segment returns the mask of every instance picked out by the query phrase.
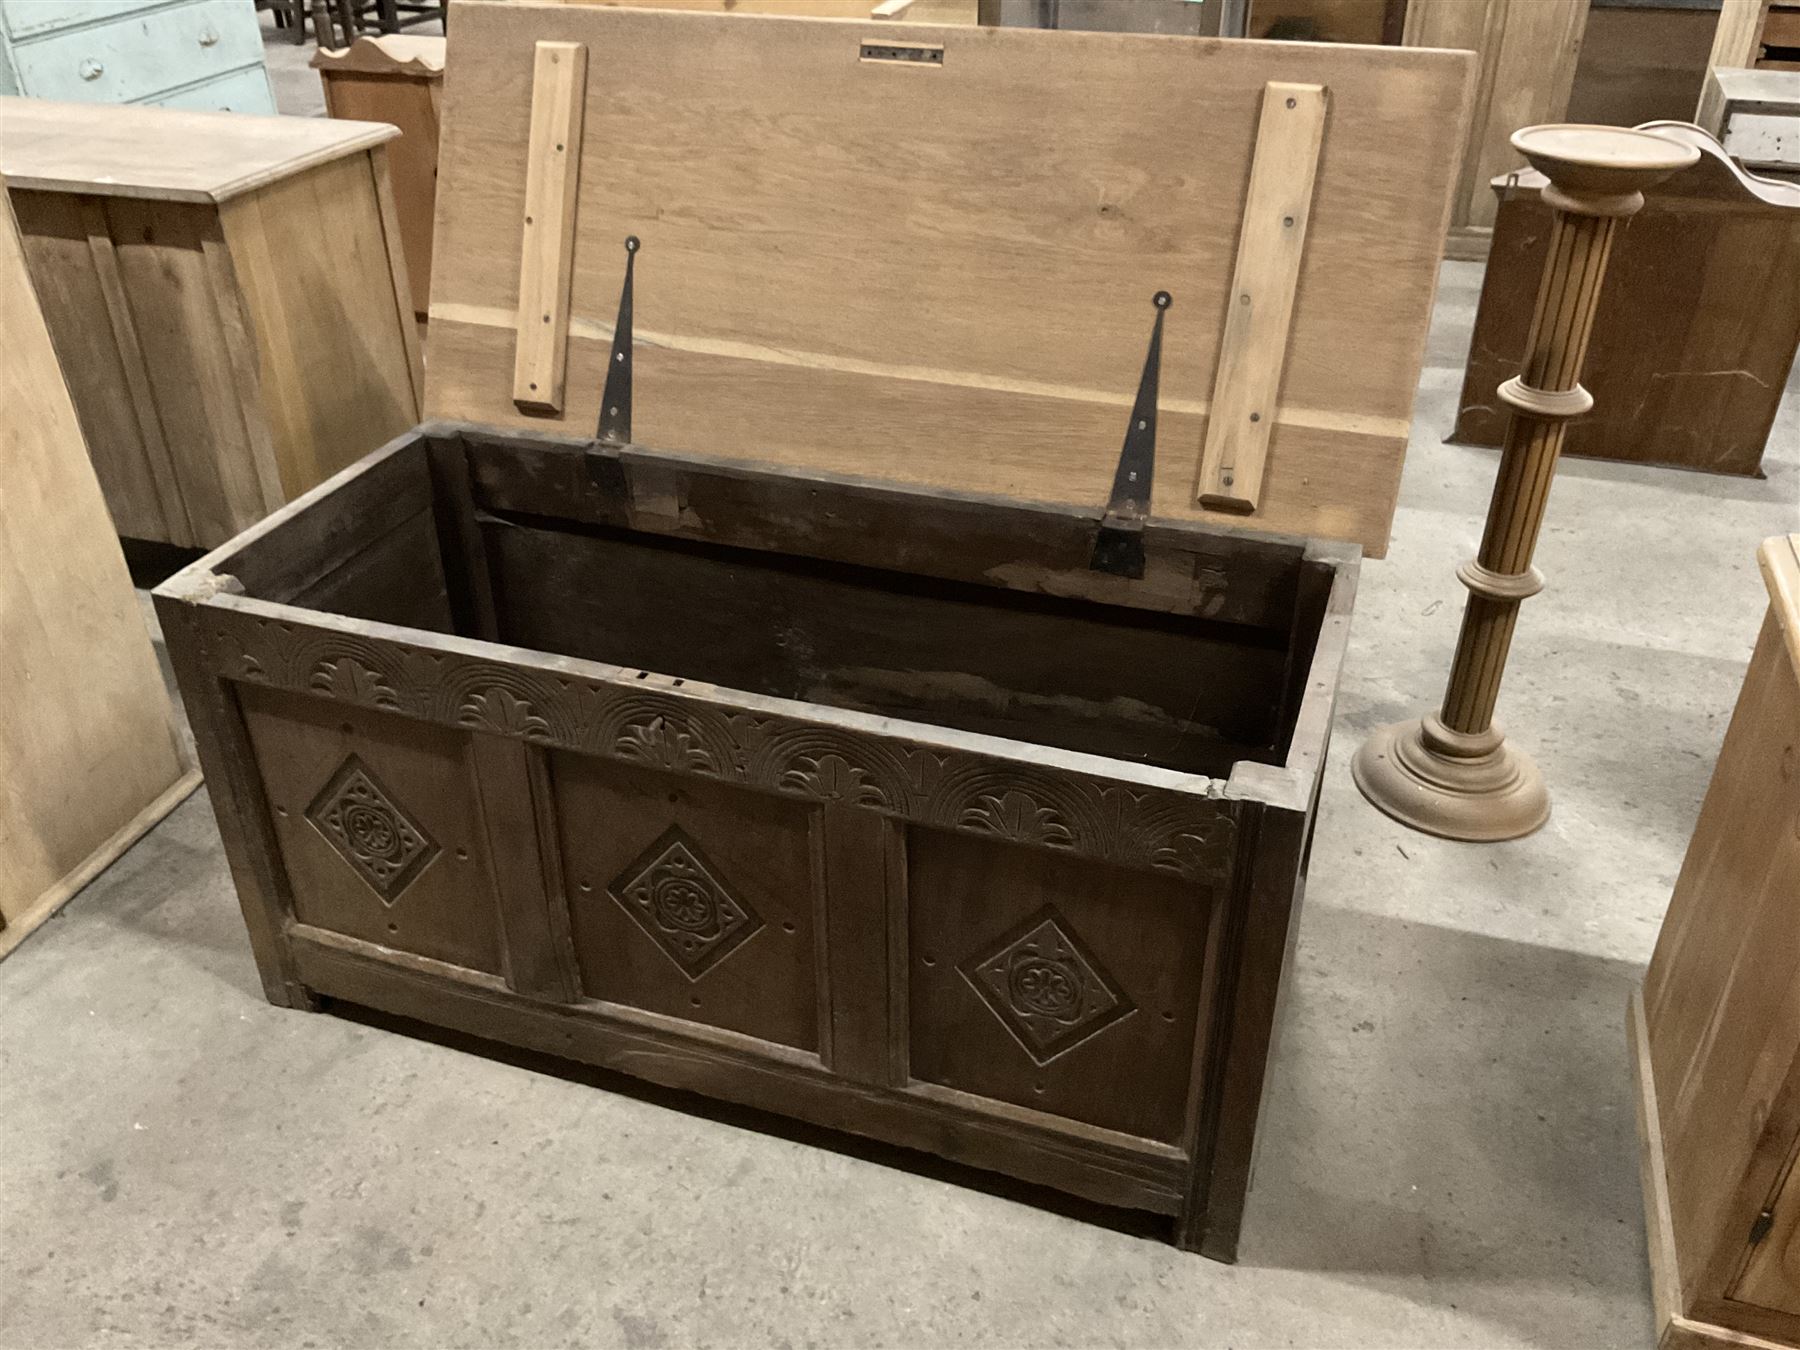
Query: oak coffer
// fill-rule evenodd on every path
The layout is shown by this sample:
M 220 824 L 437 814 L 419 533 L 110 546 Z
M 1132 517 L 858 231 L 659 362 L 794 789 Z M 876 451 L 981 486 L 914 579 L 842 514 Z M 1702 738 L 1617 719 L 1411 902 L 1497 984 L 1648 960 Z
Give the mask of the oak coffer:
M 330 996 L 923 1150 L 1113 1204 L 1169 1215 L 1181 1245 L 1233 1257 L 1360 555 L 1385 548 L 1469 90 L 1468 54 L 467 2 L 451 17 L 425 424 L 172 579 L 157 595 L 268 997 L 301 1008 Z

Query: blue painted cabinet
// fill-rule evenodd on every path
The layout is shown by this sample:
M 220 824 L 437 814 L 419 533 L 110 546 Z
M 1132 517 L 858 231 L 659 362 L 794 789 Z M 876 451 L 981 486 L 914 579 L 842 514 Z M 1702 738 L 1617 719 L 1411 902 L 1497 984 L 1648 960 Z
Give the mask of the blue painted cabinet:
M 0 92 L 67 101 L 150 104 L 259 113 L 275 113 L 273 93 L 265 67 L 260 27 L 252 0 L 0 0 Z

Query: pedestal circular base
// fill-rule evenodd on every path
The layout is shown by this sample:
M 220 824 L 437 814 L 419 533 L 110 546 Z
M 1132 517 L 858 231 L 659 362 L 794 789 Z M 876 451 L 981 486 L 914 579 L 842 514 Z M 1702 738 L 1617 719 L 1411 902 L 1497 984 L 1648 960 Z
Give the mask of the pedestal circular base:
M 1550 800 L 1539 770 L 1527 755 L 1507 744 L 1497 726 L 1475 737 L 1451 731 L 1433 714 L 1424 718 L 1383 727 L 1371 735 L 1352 760 L 1352 776 L 1361 793 L 1382 812 L 1408 826 L 1444 838 L 1475 842 L 1499 841 L 1528 835 L 1544 824 L 1550 813 Z

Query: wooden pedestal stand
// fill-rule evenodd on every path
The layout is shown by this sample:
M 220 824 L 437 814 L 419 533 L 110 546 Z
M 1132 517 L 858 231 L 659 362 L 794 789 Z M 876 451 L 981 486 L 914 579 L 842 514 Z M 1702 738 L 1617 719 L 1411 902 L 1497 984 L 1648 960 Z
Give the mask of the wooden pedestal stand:
M 1552 125 L 1525 128 L 1512 136 L 1512 144 L 1550 180 L 1541 197 L 1553 210 L 1552 234 L 1521 374 L 1501 385 L 1498 396 L 1514 408 L 1478 557 L 1457 572 L 1471 592 L 1443 705 L 1438 713 L 1383 728 L 1370 737 L 1352 762 L 1353 776 L 1364 795 L 1383 812 L 1414 828 L 1452 839 L 1480 841 L 1522 837 L 1549 817 L 1549 797 L 1535 764 L 1505 740 L 1493 714 L 1519 605 L 1544 585 L 1531 561 L 1568 419 L 1589 411 L 1592 397 L 1577 383 L 1617 222 L 1643 206 L 1642 191 L 1697 160 L 1696 148 L 1640 132 L 1600 126 Z

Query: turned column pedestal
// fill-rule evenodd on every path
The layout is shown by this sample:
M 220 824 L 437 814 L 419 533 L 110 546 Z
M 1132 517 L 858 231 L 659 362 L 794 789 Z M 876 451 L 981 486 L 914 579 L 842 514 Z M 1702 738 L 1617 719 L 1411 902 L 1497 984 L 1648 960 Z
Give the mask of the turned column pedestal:
M 1507 742 L 1493 714 L 1520 604 L 1543 587 L 1543 578 L 1531 564 L 1567 420 L 1591 409 L 1592 399 L 1578 382 L 1615 228 L 1643 205 L 1642 191 L 1698 159 L 1694 147 L 1623 128 L 1566 125 L 1530 127 L 1513 134 L 1512 143 L 1549 181 L 1541 196 L 1553 211 L 1552 236 L 1534 311 L 1525 369 L 1497 391 L 1513 410 L 1480 549 L 1457 573 L 1470 592 L 1443 705 L 1437 713 L 1382 728 L 1369 738 L 1352 762 L 1353 777 L 1363 794 L 1383 812 L 1414 828 L 1449 838 L 1475 841 L 1514 838 L 1536 830 L 1548 817 L 1551 803 L 1540 773 L 1529 757 Z

